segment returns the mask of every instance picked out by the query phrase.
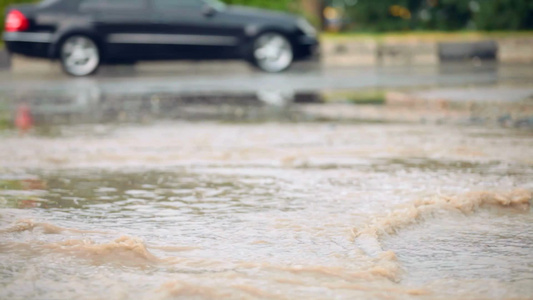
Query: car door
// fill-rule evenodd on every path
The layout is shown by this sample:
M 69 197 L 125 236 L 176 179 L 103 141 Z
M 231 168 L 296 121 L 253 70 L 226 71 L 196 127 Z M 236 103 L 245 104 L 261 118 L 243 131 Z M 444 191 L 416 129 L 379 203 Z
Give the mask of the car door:
M 80 3 L 80 12 L 91 14 L 95 29 L 102 38 L 105 45 L 105 57 L 110 60 L 133 60 L 150 58 L 154 51 L 153 47 L 150 43 L 146 43 L 146 37 L 153 33 L 153 24 L 151 15 L 146 11 L 149 9 L 148 0 L 82 0 Z
M 243 24 L 235 20 L 228 19 L 222 12 L 200 0 L 150 0 L 155 24 L 157 24 L 158 34 L 153 36 L 153 42 L 159 43 L 164 46 L 159 48 L 159 57 L 172 58 L 202 59 L 219 58 L 229 58 L 236 57 L 244 32 Z

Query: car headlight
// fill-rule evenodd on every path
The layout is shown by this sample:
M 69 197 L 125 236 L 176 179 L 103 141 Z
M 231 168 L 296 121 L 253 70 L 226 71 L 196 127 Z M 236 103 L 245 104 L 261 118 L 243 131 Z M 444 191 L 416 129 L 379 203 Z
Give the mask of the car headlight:
M 299 18 L 297 22 L 298 28 L 303 31 L 305 35 L 312 37 L 316 37 L 317 35 L 317 31 L 307 20 L 303 18 Z

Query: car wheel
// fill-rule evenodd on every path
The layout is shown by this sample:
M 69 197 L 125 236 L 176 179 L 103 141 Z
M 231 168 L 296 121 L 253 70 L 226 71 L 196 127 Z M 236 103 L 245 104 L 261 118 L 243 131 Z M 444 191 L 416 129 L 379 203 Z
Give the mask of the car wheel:
M 266 72 L 275 73 L 283 71 L 290 67 L 293 61 L 294 55 L 292 46 L 288 39 L 283 34 L 272 32 L 263 33 L 254 40 L 252 57 L 254 65 Z
M 88 37 L 79 35 L 75 35 L 68 38 L 61 44 L 60 53 L 60 58 L 63 69 L 67 74 L 74 76 L 86 76 L 92 74 L 98 69 L 100 62 L 100 52 L 98 47 L 94 41 Z

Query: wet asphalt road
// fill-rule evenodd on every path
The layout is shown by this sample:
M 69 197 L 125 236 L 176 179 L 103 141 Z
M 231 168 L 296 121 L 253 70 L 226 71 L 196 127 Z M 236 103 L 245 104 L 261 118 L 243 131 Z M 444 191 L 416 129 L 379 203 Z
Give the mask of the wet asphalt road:
M 39 92 L 77 93 L 87 89 L 95 90 L 104 94 L 137 94 L 170 93 L 175 94 L 212 92 L 231 93 L 244 93 L 264 91 L 317 92 L 328 90 L 355 90 L 367 88 L 399 88 L 477 86 L 516 84 L 523 86 L 533 83 L 533 68 L 529 65 L 499 65 L 490 63 L 476 66 L 468 63 L 436 66 L 405 67 L 380 67 L 321 69 L 307 66 L 295 68 L 283 74 L 267 74 L 239 68 L 235 70 L 228 68 L 215 71 L 173 72 L 167 68 L 163 70 L 139 71 L 132 67 L 108 67 L 95 76 L 86 78 L 72 78 L 59 74 L 13 74 L 4 71 L 0 73 L 0 93 Z
M 192 120 L 294 120 L 337 119 L 346 112 L 353 119 L 398 120 L 396 116 L 413 120 L 433 118 L 439 121 L 443 116 L 430 116 L 428 112 L 413 116 L 410 111 L 384 111 L 384 107 L 367 107 L 365 111 L 360 107 L 336 107 L 321 105 L 314 112 L 302 111 L 303 106 L 293 106 L 292 103 L 323 103 L 325 93 L 328 100 L 344 103 L 348 100 L 345 92 L 356 93 L 370 89 L 391 90 L 405 90 L 415 96 L 430 99 L 450 99 L 456 102 L 474 102 L 484 103 L 492 101 L 519 104 L 532 95 L 533 69 L 530 65 L 508 65 L 486 64 L 476 66 L 471 64 L 450 64 L 438 66 L 400 67 L 380 67 L 321 69 L 307 65 L 299 65 L 284 74 L 268 74 L 252 71 L 242 66 L 229 64 L 217 69 L 190 66 L 173 71 L 174 64 L 157 68 L 110 67 L 104 68 L 95 76 L 84 78 L 71 78 L 56 72 L 15 73 L 0 72 L 0 114 L 11 120 L 21 103 L 30 105 L 32 113 L 39 124 L 96 123 L 121 121 L 142 122 L 147 120 L 164 118 Z M 492 104 L 489 110 L 483 108 L 481 115 L 472 116 L 469 112 L 453 119 L 464 123 L 470 120 L 506 120 L 517 111 L 521 112 L 513 124 L 527 120 L 527 124 L 533 124 L 529 115 L 522 113 L 525 108 L 512 108 L 508 111 Z

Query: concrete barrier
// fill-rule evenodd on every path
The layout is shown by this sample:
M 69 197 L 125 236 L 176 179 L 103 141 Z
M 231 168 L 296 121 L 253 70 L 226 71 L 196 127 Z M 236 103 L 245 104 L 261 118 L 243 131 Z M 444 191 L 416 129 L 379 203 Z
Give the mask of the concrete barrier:
M 331 39 L 322 42 L 322 63 L 324 67 L 348 66 L 401 65 L 435 65 L 442 62 L 478 59 L 485 60 L 498 60 L 499 47 L 504 46 L 501 57 L 505 62 L 510 61 L 517 57 L 522 61 L 528 61 L 531 51 L 527 51 L 529 44 L 515 41 L 499 42 L 494 40 L 453 42 L 446 42 L 411 40 L 386 40 L 382 42 L 370 40 Z
M 341 66 L 369 66 L 377 64 L 377 42 L 370 40 L 365 41 L 339 40 L 328 40 L 321 43 L 322 64 L 325 66 L 330 66 L 334 67 Z
M 505 63 L 533 63 L 533 38 L 502 38 L 497 41 L 499 50 L 498 57 L 498 61 Z
M 435 43 L 413 41 L 415 42 L 383 42 L 378 48 L 378 60 L 381 65 L 431 65 L 438 64 L 439 61 L 437 53 L 437 47 Z
M 322 62 L 325 67 L 348 66 L 363 66 L 386 65 L 417 65 L 438 64 L 437 47 L 435 43 L 423 42 L 387 42 L 379 43 L 373 40 L 360 41 L 360 40 L 353 41 L 349 40 L 331 40 L 322 42 Z
M 463 42 L 449 42 L 439 43 L 438 48 L 439 57 L 441 62 L 449 61 L 453 61 L 470 60 L 475 58 L 485 60 L 496 60 L 498 51 L 498 45 L 496 41 L 490 40 L 485 41 Z

